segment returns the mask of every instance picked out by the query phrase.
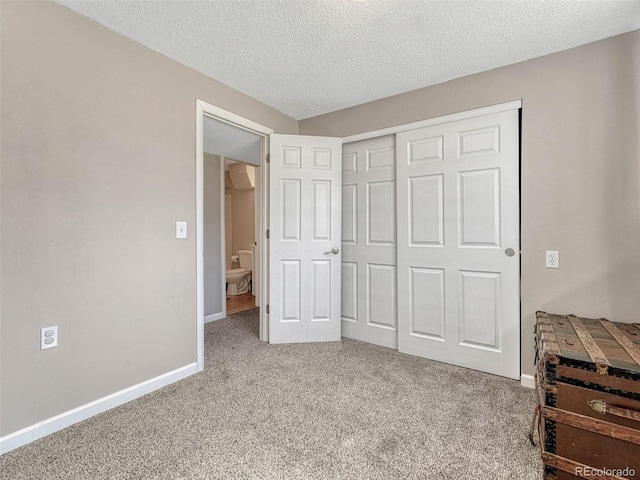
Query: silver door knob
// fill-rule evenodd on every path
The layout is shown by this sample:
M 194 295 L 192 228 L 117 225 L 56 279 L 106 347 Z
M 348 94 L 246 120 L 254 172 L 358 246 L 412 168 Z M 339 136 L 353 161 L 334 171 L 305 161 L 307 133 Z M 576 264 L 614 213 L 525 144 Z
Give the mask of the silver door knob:
M 330 254 L 338 254 L 339 252 L 339 250 L 336 246 L 329 251 L 324 252 L 325 255 Z
M 512 248 L 508 248 L 505 250 L 505 254 L 510 257 L 514 256 L 515 253 L 513 249 Z

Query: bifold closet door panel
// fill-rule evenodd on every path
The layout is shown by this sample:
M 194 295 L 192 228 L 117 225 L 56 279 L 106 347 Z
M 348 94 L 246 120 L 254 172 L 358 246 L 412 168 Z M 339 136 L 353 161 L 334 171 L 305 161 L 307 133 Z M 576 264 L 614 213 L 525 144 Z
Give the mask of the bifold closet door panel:
M 520 378 L 519 262 L 519 163 L 518 109 L 397 133 L 397 237 L 398 343 L 399 351 L 512 378 Z
M 395 135 L 381 137 L 343 145 L 342 230 L 342 336 L 397 349 L 396 220 L 396 192 Z

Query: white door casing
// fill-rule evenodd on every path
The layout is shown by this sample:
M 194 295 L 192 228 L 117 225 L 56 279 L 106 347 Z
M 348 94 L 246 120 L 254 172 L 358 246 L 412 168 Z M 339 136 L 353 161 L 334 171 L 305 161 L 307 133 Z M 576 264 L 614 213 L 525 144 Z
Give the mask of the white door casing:
M 342 309 L 342 333 L 345 337 L 397 349 L 396 226 L 396 195 L 395 134 L 344 144 L 342 152 Z
M 512 378 L 519 378 L 520 360 L 519 263 L 519 157 L 518 109 L 397 133 L 398 257 L 398 343 L 399 351 Z
M 271 134 L 270 139 L 270 153 L 269 210 L 270 214 L 269 265 L 269 343 L 287 343 L 339 341 L 341 337 L 340 297 L 341 293 L 341 138 Z
M 196 156 L 195 160 L 196 180 L 196 305 L 196 354 L 198 371 L 204 370 L 204 268 L 203 207 L 204 197 L 203 190 L 204 119 L 205 115 L 262 136 L 262 153 L 266 155 L 266 145 L 268 137 L 274 130 L 196 98 Z M 262 161 L 262 167 L 256 170 L 256 196 L 261 199 L 260 209 L 256 209 L 258 231 L 264 231 L 268 212 L 267 207 L 268 200 L 267 193 L 267 176 L 264 171 L 267 167 L 266 161 Z M 266 296 L 265 291 L 268 286 L 266 275 L 268 268 L 265 242 L 258 242 L 256 249 L 256 276 L 260 276 L 259 286 L 260 296 L 258 306 L 262 307 L 265 303 Z M 264 308 L 260 308 L 260 339 L 266 341 L 268 332 L 267 325 L 267 319 Z

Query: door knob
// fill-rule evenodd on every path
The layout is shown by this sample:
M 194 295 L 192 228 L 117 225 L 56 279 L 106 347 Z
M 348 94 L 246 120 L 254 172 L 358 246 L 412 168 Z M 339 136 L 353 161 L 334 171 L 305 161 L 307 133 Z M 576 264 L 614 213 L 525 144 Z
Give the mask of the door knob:
M 514 256 L 515 253 L 513 249 L 512 248 L 508 248 L 505 250 L 505 254 L 510 257 Z
M 324 252 L 325 255 L 330 254 L 338 254 L 339 252 L 339 250 L 336 246 L 329 251 Z

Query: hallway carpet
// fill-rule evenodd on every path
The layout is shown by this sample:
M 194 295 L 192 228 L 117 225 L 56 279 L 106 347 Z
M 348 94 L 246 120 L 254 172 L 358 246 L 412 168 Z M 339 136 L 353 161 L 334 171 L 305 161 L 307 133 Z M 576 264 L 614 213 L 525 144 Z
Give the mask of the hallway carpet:
M 515 381 L 402 354 L 396 351 L 348 339 L 333 343 L 286 345 L 269 345 L 257 340 L 257 308 L 205 325 L 205 371 L 8 453 L 0 457 L 1 479 L 376 479 L 539 479 L 543 474 L 538 452 L 528 441 L 528 430 L 534 405 L 534 391 L 522 388 Z

